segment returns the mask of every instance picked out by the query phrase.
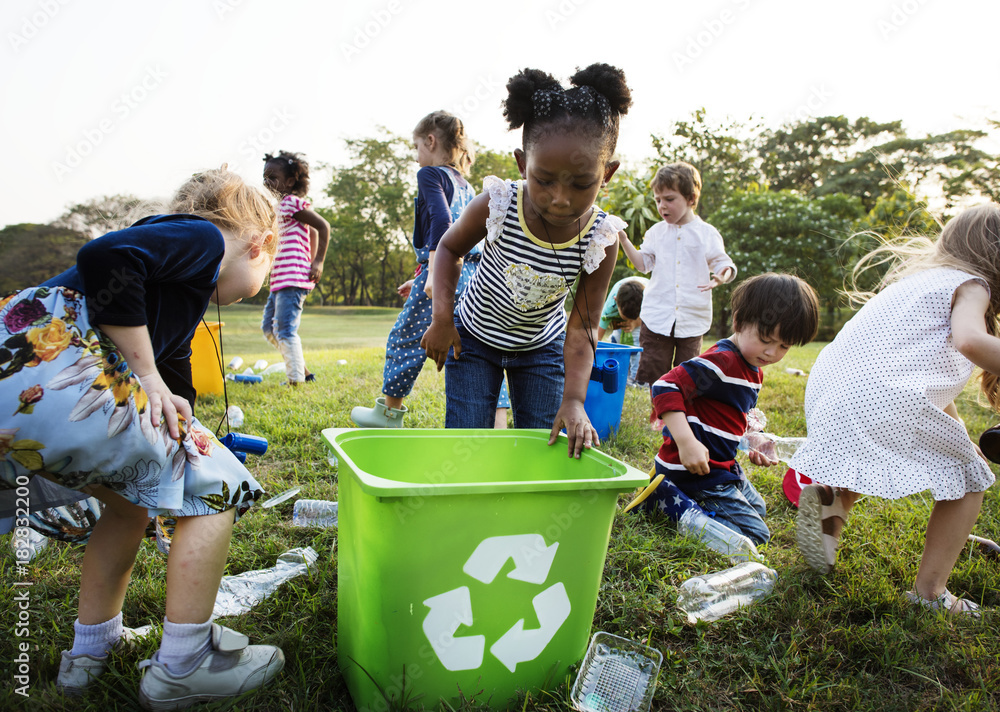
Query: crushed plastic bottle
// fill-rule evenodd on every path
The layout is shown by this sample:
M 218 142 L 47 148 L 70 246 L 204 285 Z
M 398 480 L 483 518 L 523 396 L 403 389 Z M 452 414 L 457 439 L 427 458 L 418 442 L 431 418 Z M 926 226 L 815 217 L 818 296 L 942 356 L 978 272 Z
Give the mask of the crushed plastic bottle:
M 265 359 L 260 359 L 254 363 L 253 368 L 254 371 L 262 371 L 268 367 L 268 363 Z
M 745 562 L 750 560 L 759 561 L 761 557 L 753 542 L 747 537 L 727 527 L 706 514 L 700 507 L 691 507 L 684 512 L 678 521 L 678 529 L 683 535 L 698 539 L 714 550 L 730 558 L 732 562 Z
M 23 527 L 26 532 L 26 537 L 20 539 L 15 535 L 11 540 L 11 544 L 19 563 L 24 564 L 33 560 L 50 542 L 48 537 L 29 527 Z M 20 532 L 21 528 L 15 531 Z
M 346 359 L 340 359 L 336 361 L 337 366 L 338 365 L 347 365 L 347 363 L 348 363 Z
M 261 375 L 265 376 L 274 374 L 275 373 L 285 374 L 285 366 L 284 362 L 278 362 L 266 367 L 263 371 Z
M 293 578 L 307 573 L 315 564 L 318 558 L 317 552 L 310 547 L 292 549 L 281 554 L 278 558 L 275 566 L 267 569 L 251 571 L 222 578 L 213 610 L 212 617 L 238 615 L 248 611 L 275 592 L 281 584 Z
M 771 593 L 777 578 L 777 572 L 758 562 L 746 562 L 728 569 L 690 578 L 681 584 L 677 600 L 678 607 L 685 612 L 689 623 L 694 623 L 698 620 L 714 621 L 742 607 L 747 606 Z
M 800 369 L 791 367 L 785 367 L 784 372 L 791 375 L 800 376 L 806 376 L 807 374 L 806 372 Z
M 310 527 L 319 528 L 336 527 L 338 523 L 337 513 L 338 507 L 338 502 L 323 500 L 301 499 L 294 504 L 292 524 L 296 527 Z
M 243 424 L 245 420 L 245 416 L 244 413 L 240 407 L 235 405 L 230 405 L 226 412 L 230 428 L 240 428 Z
M 774 460 L 779 460 L 788 463 L 801 445 L 805 443 L 807 438 L 803 437 L 783 437 L 764 432 L 746 432 L 739 442 L 738 449 L 744 451 L 754 450 Z
M 243 359 L 237 355 L 229 362 L 228 367 L 231 370 L 237 370 L 242 367 L 243 363 Z

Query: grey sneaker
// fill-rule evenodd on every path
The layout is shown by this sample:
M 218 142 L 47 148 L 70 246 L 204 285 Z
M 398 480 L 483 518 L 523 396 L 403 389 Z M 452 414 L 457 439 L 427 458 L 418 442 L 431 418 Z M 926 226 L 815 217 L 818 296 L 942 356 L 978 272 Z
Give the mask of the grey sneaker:
M 213 623 L 211 636 L 212 648 L 204 654 L 198 665 L 185 675 L 174 675 L 155 656 L 140 663 L 140 668 L 146 668 L 140 684 L 139 700 L 145 710 L 179 710 L 200 702 L 232 697 L 263 686 L 281 671 L 285 662 L 283 652 L 275 646 L 261 645 L 249 645 L 249 639 L 243 634 Z
M 408 411 L 406 405 L 399 409 L 386 406 L 384 396 L 376 399 L 376 405 L 372 408 L 359 406 L 353 408 L 350 416 L 353 422 L 359 426 L 370 428 L 398 428 L 402 427 L 403 418 Z
M 106 670 L 108 657 L 96 657 L 88 655 L 71 655 L 69 651 L 63 650 L 56 685 L 64 694 L 74 696 L 82 694 L 86 687 L 100 676 Z
M 108 657 L 96 657 L 88 655 L 71 655 L 69 651 L 62 651 L 62 657 L 56 683 L 57 687 L 65 694 L 74 696 L 82 694 L 86 687 L 100 676 L 106 670 Z M 150 632 L 150 626 L 145 626 L 141 629 L 123 628 L 123 633 L 115 647 L 125 644 L 130 645 Z

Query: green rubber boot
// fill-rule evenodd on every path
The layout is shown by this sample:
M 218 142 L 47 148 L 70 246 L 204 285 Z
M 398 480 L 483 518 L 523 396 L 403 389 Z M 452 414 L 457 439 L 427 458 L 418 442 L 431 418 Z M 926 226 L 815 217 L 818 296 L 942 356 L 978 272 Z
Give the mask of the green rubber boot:
M 371 408 L 358 406 L 352 409 L 351 416 L 352 421 L 360 427 L 375 428 L 402 428 L 403 417 L 409 410 L 404 406 L 400 409 L 393 408 L 386 406 L 384 396 L 376 399 L 376 406 Z

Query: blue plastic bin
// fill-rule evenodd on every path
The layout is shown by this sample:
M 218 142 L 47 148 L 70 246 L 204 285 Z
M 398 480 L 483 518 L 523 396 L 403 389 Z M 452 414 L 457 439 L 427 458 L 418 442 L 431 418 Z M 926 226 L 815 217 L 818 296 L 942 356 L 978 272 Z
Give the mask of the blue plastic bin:
M 619 429 L 620 425 L 629 370 L 629 360 L 631 355 L 643 351 L 640 347 L 598 341 L 595 362 L 597 366 L 603 366 L 605 362 L 612 359 L 618 361 L 618 389 L 613 393 L 605 392 L 602 383 L 595 381 L 589 382 L 585 403 L 585 409 L 599 437 L 603 440 Z

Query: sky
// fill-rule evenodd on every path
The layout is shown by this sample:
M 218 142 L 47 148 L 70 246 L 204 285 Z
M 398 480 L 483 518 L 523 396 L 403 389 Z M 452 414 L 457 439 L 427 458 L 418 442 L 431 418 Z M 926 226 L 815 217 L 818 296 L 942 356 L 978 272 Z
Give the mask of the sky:
M 564 81 L 578 68 L 600 60 L 622 68 L 633 91 L 634 106 L 622 123 L 618 152 L 627 165 L 651 155 L 650 134 L 662 134 L 703 106 L 714 124 L 730 120 L 776 127 L 793 120 L 830 115 L 902 121 L 912 135 L 985 127 L 985 118 L 1000 119 L 1000 101 L 994 88 L 1000 62 L 995 38 L 1000 6 L 995 0 L 706 0 L 702 1 L 510 0 L 489 3 L 452 0 L 265 1 L 261 0 L 2 0 L 0 17 L 0 129 L 6 160 L 0 175 L 0 225 L 54 220 L 71 205 L 104 195 L 130 193 L 145 198 L 167 198 L 192 172 L 226 163 L 259 186 L 263 154 L 281 149 L 304 152 L 311 162 L 345 163 L 344 138 L 373 136 L 380 126 L 407 138 L 422 115 L 444 107 L 465 120 L 468 134 L 486 148 L 507 152 L 520 145 L 520 132 L 507 132 L 501 109 L 507 79 L 525 66 L 546 70 Z M 322 206 L 323 194 L 314 186 L 313 196 Z M 1000 153 L 992 138 L 984 148 Z

